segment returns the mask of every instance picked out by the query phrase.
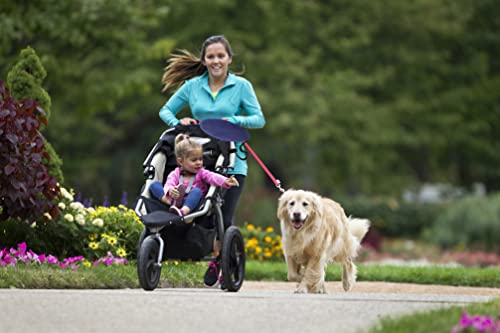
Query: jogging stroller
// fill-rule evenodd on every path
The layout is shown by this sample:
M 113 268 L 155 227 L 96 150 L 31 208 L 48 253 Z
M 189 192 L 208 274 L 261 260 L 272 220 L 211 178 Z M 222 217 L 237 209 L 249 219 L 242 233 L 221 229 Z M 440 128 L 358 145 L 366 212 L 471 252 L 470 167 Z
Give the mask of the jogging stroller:
M 233 142 L 225 142 L 214 138 L 203 132 L 199 125 L 173 127 L 163 132 L 159 139 L 143 163 L 144 173 L 146 179 L 135 205 L 135 211 L 145 227 L 140 236 L 138 244 L 137 261 L 137 269 L 139 281 L 142 288 L 146 290 L 154 290 L 158 285 L 160 279 L 162 263 L 164 259 L 173 259 L 183 261 L 198 261 L 214 259 L 212 253 L 215 239 L 221 240 L 221 271 L 227 291 L 238 291 L 241 287 L 244 279 L 245 269 L 245 249 L 242 234 L 236 226 L 231 226 L 225 231 L 222 212 L 223 198 L 226 189 L 211 185 L 198 208 L 184 216 L 179 216 L 168 211 L 169 207 L 162 202 L 152 197 L 149 192 L 149 187 L 153 181 L 159 181 L 164 184 L 168 175 L 176 166 L 176 159 L 174 153 L 174 143 L 176 135 L 184 133 L 203 143 L 203 150 L 204 168 L 225 175 L 231 169 L 234 163 L 235 151 Z

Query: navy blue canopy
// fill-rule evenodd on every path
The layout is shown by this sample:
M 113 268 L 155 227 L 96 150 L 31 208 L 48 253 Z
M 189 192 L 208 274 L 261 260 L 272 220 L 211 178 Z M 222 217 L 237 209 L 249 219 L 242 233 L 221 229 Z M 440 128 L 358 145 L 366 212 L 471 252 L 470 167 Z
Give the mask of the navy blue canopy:
M 203 131 L 207 134 L 215 138 L 223 141 L 227 141 L 246 142 L 251 137 L 247 130 L 238 125 L 232 123 L 228 121 L 220 119 L 208 119 L 200 122 L 200 126 Z

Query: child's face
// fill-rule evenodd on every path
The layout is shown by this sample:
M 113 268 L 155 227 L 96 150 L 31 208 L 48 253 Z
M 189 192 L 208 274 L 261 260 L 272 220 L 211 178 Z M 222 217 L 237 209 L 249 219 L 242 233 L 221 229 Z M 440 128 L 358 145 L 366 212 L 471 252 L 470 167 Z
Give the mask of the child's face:
M 196 149 L 189 153 L 186 157 L 182 158 L 177 158 L 178 163 L 184 170 L 193 174 L 196 174 L 203 166 L 203 160 L 202 149 Z

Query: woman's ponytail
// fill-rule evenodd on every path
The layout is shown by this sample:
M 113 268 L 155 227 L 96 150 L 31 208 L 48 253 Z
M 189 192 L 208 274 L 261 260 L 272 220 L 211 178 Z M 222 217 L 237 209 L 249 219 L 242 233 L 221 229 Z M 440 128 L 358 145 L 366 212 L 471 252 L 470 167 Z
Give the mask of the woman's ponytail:
M 186 50 L 179 50 L 177 54 L 171 54 L 171 57 L 167 60 L 167 65 L 161 81 L 163 85 L 162 92 L 167 92 L 170 88 L 175 87 L 176 89 L 182 85 L 187 80 L 202 74 L 207 70 L 201 59 L 195 56 Z

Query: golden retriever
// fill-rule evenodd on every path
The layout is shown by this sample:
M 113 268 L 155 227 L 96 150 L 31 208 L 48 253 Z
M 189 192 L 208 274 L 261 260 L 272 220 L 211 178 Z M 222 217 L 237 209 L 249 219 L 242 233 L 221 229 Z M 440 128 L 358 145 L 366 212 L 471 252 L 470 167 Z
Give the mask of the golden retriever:
M 334 262 L 342 264 L 343 271 L 342 278 L 343 289 L 349 292 L 355 283 L 357 270 L 353 260 L 356 256 L 362 239 L 368 231 L 370 222 L 365 219 L 348 218 L 340 204 L 330 199 L 322 197 L 315 193 L 308 191 L 291 189 L 283 193 L 279 199 L 277 215 L 279 220 L 282 234 L 282 244 L 288 271 L 288 280 L 298 282 L 296 293 L 326 293 L 325 282 L 325 272 L 328 262 Z

